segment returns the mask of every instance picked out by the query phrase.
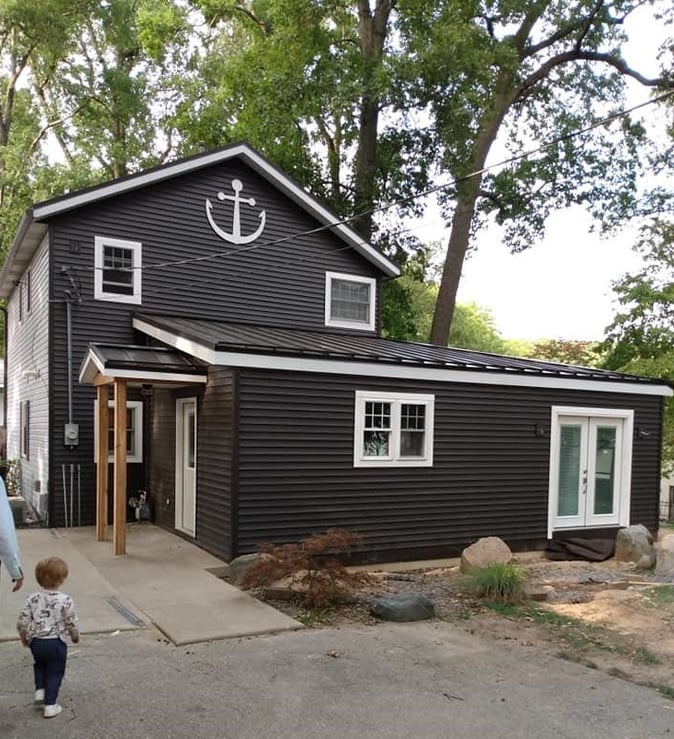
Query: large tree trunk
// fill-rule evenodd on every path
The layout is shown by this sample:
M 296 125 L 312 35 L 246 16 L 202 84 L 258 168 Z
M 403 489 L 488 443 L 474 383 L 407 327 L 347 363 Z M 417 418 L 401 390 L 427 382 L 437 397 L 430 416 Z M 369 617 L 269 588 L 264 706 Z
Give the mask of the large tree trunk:
M 454 209 L 449 240 L 431 328 L 430 342 L 437 345 L 446 346 L 454 313 L 461 272 L 470 241 L 471 222 L 475 214 L 482 178 L 482 171 L 491 147 L 495 140 L 504 117 L 513 99 L 510 89 L 511 75 L 503 70 L 497 81 L 493 104 L 484 117 L 480 126 L 479 133 L 472 150 L 466 179 L 457 185 L 457 201 Z
M 360 109 L 360 128 L 356 159 L 354 188 L 355 192 L 354 211 L 358 217 L 354 220 L 354 226 L 366 239 L 370 238 L 372 231 L 372 210 L 375 198 L 375 175 L 378 135 L 378 125 L 380 105 L 380 97 L 377 87 L 377 73 L 380 66 L 387 34 L 389 18 L 396 0 L 378 0 L 375 9 L 371 13 L 369 0 L 358 0 L 359 28 L 360 41 L 364 62 L 363 92 Z

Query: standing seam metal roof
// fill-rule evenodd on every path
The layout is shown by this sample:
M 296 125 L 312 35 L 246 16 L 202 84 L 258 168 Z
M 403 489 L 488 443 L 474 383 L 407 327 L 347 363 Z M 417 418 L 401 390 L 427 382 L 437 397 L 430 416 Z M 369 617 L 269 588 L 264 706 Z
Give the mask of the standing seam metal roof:
M 212 321 L 207 319 L 144 314 L 138 313 L 135 317 L 158 328 L 201 345 L 213 351 L 330 359 L 334 360 L 370 362 L 475 371 L 650 384 L 669 385 L 665 381 L 597 369 L 432 345 L 348 334 Z

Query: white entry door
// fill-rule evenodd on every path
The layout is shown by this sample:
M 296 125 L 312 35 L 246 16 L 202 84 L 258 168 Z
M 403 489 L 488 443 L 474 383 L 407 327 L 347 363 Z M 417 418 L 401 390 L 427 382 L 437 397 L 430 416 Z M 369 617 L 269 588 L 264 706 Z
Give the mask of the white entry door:
M 176 447 L 175 528 L 195 537 L 196 498 L 196 397 L 181 398 L 176 401 Z
M 629 517 L 632 415 L 628 412 L 614 413 L 604 410 L 608 415 L 569 415 L 559 410 L 553 417 L 551 445 L 550 526 L 551 530 L 627 525 Z

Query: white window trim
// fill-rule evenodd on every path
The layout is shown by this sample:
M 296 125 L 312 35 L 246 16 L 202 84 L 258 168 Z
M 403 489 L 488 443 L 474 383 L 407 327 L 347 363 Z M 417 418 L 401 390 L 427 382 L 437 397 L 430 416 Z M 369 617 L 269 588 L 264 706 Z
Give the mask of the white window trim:
M 134 420 L 134 448 L 132 453 L 127 451 L 127 463 L 143 463 L 143 401 L 127 401 L 127 410 L 134 410 L 133 418 Z M 96 461 L 96 451 L 98 447 L 98 423 L 94 422 L 94 461 Z M 98 400 L 94 401 L 94 419 L 98 418 Z M 114 400 L 108 402 L 108 406 L 110 410 L 114 410 Z M 108 462 L 114 462 L 114 454 L 108 454 Z
M 142 269 L 142 243 L 100 236 L 95 236 L 95 245 L 94 299 L 99 300 L 132 304 L 141 304 Z M 104 262 L 103 257 L 105 246 L 109 246 L 133 250 L 133 295 L 121 295 L 117 293 L 104 292 L 103 285 Z
M 551 539 L 554 531 L 565 530 L 556 525 L 558 502 L 558 477 L 559 471 L 556 462 L 559 458 L 560 444 L 560 417 L 567 416 L 602 418 L 623 420 L 623 430 L 620 457 L 621 462 L 620 479 L 619 526 L 624 527 L 629 525 L 630 515 L 631 490 L 632 451 L 634 428 L 634 411 L 626 409 L 615 409 L 605 408 L 552 406 L 551 411 L 550 455 L 549 474 L 548 517 L 548 538 Z M 617 524 L 609 524 L 607 528 L 614 528 Z M 592 528 L 601 528 L 601 526 L 592 526 Z
M 355 396 L 354 419 L 354 467 L 431 467 L 433 463 L 434 419 L 434 395 L 426 394 L 414 394 L 386 392 L 356 391 Z M 391 430 L 391 455 L 386 458 L 365 457 L 362 452 L 366 402 L 383 402 L 392 404 Z M 426 406 L 425 453 L 423 457 L 403 458 L 399 457 L 400 433 L 400 405 L 409 403 Z
M 376 279 L 350 274 L 327 271 L 326 276 L 325 299 L 325 325 L 333 327 L 367 330 L 375 330 L 376 283 Z M 339 279 L 369 285 L 370 289 L 369 322 L 350 321 L 341 319 L 332 319 L 331 314 L 332 286 L 333 279 Z

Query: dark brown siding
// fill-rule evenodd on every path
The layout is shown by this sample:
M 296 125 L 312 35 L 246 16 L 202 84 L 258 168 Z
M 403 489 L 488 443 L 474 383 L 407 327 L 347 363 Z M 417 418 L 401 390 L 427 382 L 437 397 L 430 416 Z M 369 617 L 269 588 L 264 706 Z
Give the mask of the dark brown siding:
M 232 559 L 233 541 L 232 529 L 234 500 L 235 436 L 236 410 L 235 403 L 235 373 L 221 368 L 215 368 L 209 372 L 209 386 L 205 389 L 198 412 L 197 461 L 197 503 L 196 540 L 201 547 L 226 560 Z
M 654 433 L 646 439 L 633 440 L 632 521 L 657 526 L 658 463 L 660 398 L 641 396 L 466 384 L 397 382 L 355 378 L 242 370 L 240 383 L 239 520 L 238 554 L 253 551 L 258 541 L 289 542 L 335 525 L 360 532 L 365 538 L 363 558 L 371 560 L 456 555 L 467 544 L 482 536 L 499 535 L 515 549 L 544 546 L 547 539 L 547 517 L 551 405 L 635 408 L 635 427 L 646 426 Z M 425 392 L 435 394 L 434 467 L 361 469 L 353 467 L 354 390 L 384 389 L 394 392 Z M 544 426 L 545 438 L 534 434 L 537 422 Z
M 256 173 L 235 160 L 164 182 L 56 217 L 50 223 L 50 285 L 51 317 L 49 334 L 50 352 L 50 520 L 53 525 L 64 525 L 61 473 L 63 463 L 81 469 L 82 524 L 94 523 L 95 487 L 93 440 L 94 389 L 77 385 L 78 372 L 89 342 L 132 343 L 145 340 L 131 329 L 131 316 L 137 310 L 314 329 L 324 327 L 325 272 L 329 270 L 378 277 L 376 268 L 326 230 L 315 231 L 319 223 L 274 189 Z M 94 300 L 94 239 L 96 235 L 142 242 L 142 306 Z M 255 197 L 256 207 L 242 207 L 242 230 L 245 235 L 257 229 L 259 210 L 266 210 L 266 228 L 259 240 L 244 248 L 228 244 L 215 235 L 205 218 L 205 199 L 210 198 L 220 226 L 230 232 L 232 216 L 216 196 L 219 191 L 228 191 L 233 177 L 243 180 L 245 197 Z M 72 300 L 72 357 L 73 421 L 80 426 L 80 445 L 71 451 L 63 446 L 63 427 L 68 415 L 66 299 Z M 157 515 L 169 514 L 159 506 Z
M 150 424 L 150 477 L 149 494 L 155 522 L 162 526 L 173 529 L 175 524 L 175 460 L 176 456 L 175 423 L 176 412 L 174 394 L 171 390 L 155 387 L 151 405 L 152 410 L 150 418 L 146 422 Z

